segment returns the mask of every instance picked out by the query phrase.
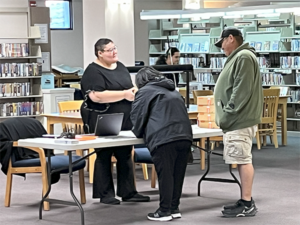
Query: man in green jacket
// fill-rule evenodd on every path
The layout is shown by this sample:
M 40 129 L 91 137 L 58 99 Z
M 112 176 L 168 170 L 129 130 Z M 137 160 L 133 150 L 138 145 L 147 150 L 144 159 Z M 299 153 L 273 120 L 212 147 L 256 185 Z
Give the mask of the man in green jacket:
M 220 39 L 214 44 L 223 50 L 226 56 L 228 57 L 216 84 L 214 93 L 216 112 L 215 117 L 217 125 L 223 130 L 224 134 L 223 138 L 224 148 L 224 159 L 226 164 L 237 164 L 241 182 L 242 192 L 241 199 L 234 204 L 225 206 L 222 212 L 225 217 L 253 216 L 258 212 L 252 197 L 252 189 L 254 174 L 254 169 L 252 163 L 252 139 L 256 136 L 257 126 L 261 121 L 263 102 L 262 86 L 259 66 L 256 57 L 255 49 L 247 43 L 243 44 L 243 37 L 241 31 L 235 28 L 227 28 L 222 31 Z

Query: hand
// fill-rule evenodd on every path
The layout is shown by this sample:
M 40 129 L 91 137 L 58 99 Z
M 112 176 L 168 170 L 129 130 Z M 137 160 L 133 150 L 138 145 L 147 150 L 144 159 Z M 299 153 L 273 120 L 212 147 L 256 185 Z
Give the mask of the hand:
M 124 90 L 124 99 L 128 100 L 129 101 L 133 101 L 135 96 L 135 90 L 133 90 L 137 88 L 130 88 L 132 89 Z
M 131 89 L 134 94 L 136 94 L 136 93 L 138 90 L 138 88 L 136 87 L 135 87 L 131 88 Z

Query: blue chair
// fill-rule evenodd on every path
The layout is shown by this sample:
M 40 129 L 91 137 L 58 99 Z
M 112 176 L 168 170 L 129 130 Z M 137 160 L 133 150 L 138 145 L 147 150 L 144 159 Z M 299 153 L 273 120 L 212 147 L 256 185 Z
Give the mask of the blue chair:
M 150 153 L 148 149 L 145 145 L 135 145 L 134 148 L 134 153 L 133 157 L 134 161 L 134 164 L 141 164 L 143 172 L 143 175 L 145 180 L 148 180 L 148 175 L 147 164 L 152 164 L 151 183 L 151 187 L 154 188 L 155 188 L 156 184 L 156 177 L 157 177 L 155 169 Z
M 0 152 L 3 157 L 1 160 L 2 166 L 2 170 L 7 176 L 5 203 L 6 208 L 10 206 L 11 198 L 12 179 L 14 174 L 26 176 L 24 175 L 28 173 L 42 173 L 42 186 L 43 184 L 42 192 L 44 197 L 49 187 L 48 179 L 47 164 L 48 159 L 45 155 L 46 150 L 41 148 L 29 147 L 24 148 L 18 146 L 18 140 L 20 139 L 40 137 L 47 133 L 42 125 L 38 120 L 30 118 L 12 118 L 0 123 Z M 84 168 L 86 163 L 84 159 L 73 167 L 73 171 L 79 171 L 79 178 L 81 201 L 82 204 L 86 203 L 84 176 Z M 52 153 L 51 160 L 51 171 L 64 167 L 68 168 L 69 162 L 69 156 L 59 155 L 56 156 Z M 69 173 L 68 169 L 64 169 L 64 170 L 51 176 L 51 183 L 53 184 L 59 180 L 60 174 L 65 173 Z M 44 210 L 49 210 L 50 207 L 48 202 L 44 202 Z M 82 157 L 79 156 L 72 156 L 72 162 L 76 161 Z M 46 151 L 52 151 L 51 149 Z

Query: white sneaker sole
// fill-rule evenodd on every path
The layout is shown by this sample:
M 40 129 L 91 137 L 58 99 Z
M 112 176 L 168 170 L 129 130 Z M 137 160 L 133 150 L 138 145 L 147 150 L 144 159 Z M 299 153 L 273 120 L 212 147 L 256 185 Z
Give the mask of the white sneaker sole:
M 173 219 L 177 219 L 182 217 L 181 214 L 182 213 L 176 213 L 171 215 Z
M 154 221 L 163 221 L 161 222 L 165 221 L 169 221 L 172 220 L 172 216 L 168 216 L 157 218 L 147 216 L 148 219 Z

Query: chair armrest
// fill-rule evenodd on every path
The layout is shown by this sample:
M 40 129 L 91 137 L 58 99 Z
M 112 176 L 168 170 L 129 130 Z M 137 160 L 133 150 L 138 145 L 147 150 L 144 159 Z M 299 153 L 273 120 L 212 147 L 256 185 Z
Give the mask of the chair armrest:
M 13 147 L 19 147 L 26 148 L 38 153 L 39 155 L 39 159 L 40 157 L 41 164 L 46 165 L 46 160 L 45 153 L 43 148 L 31 147 L 26 147 L 18 145 L 18 142 L 16 141 L 13 142 Z

